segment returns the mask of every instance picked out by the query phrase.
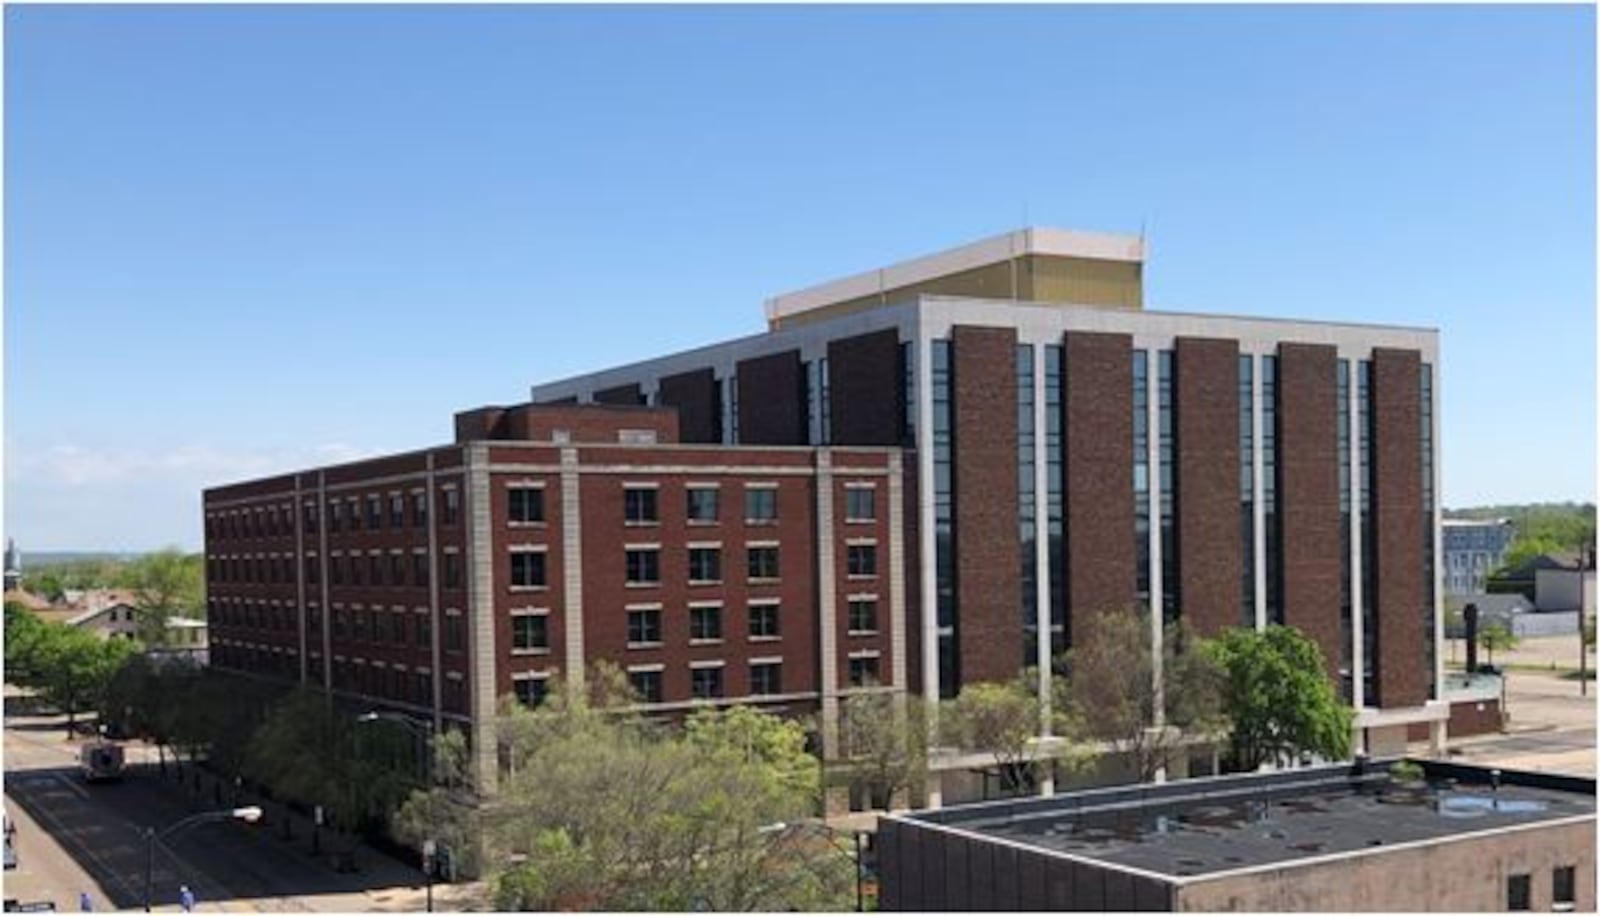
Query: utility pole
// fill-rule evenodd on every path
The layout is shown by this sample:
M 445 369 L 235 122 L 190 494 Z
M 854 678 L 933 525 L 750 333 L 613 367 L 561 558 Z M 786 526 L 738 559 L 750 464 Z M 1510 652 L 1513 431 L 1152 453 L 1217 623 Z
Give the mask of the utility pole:
M 1579 551 L 1578 610 L 1580 663 L 1579 672 L 1580 695 L 1586 697 L 1588 693 L 1587 660 L 1588 649 L 1586 636 L 1587 618 L 1585 597 L 1587 572 L 1592 562 L 1592 549 L 1586 545 Z

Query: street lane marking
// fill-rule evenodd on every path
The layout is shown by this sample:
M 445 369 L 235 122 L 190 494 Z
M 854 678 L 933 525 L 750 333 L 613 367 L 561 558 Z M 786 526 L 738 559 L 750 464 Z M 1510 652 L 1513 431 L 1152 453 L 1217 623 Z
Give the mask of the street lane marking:
M 64 774 L 56 774 L 55 779 L 72 791 L 85 801 L 89 801 L 90 797 L 86 788 L 68 777 Z

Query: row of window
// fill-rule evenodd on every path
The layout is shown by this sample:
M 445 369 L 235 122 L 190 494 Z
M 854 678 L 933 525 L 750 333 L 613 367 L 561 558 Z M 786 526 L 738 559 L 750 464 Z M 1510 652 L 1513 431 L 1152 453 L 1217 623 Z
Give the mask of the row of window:
M 368 494 L 363 497 L 333 498 L 327 501 L 328 528 L 331 532 L 415 528 L 425 528 L 428 522 L 429 504 L 426 492 L 413 492 L 409 497 L 395 492 L 387 496 Z M 272 506 L 215 513 L 206 518 L 206 535 L 211 538 L 279 537 L 293 534 L 293 513 L 290 503 Z M 460 516 L 460 493 L 453 486 L 442 489 L 442 523 L 448 526 L 458 524 Z M 316 502 L 305 502 L 302 512 L 302 528 L 307 535 L 318 532 L 319 522 Z
M 335 658 L 332 668 L 333 688 L 426 707 L 433 706 L 433 681 L 431 672 L 359 659 Z M 211 662 L 219 667 L 292 679 L 299 679 L 298 652 L 293 649 L 243 644 L 222 640 L 211 646 Z M 442 704 L 446 712 L 467 713 L 467 699 L 464 678 L 447 676 L 442 685 Z M 321 654 L 313 652 L 309 656 L 312 680 L 320 680 Z
M 367 554 L 331 555 L 328 566 L 329 584 L 336 585 L 425 588 L 429 585 L 430 565 L 426 553 L 412 552 L 409 561 L 403 552 Z M 219 583 L 248 584 L 290 584 L 294 582 L 292 555 L 258 557 L 229 557 L 207 558 L 208 581 Z M 442 585 L 449 590 L 462 587 L 462 566 L 459 553 L 448 551 L 442 554 Z M 313 554 L 304 559 L 305 582 L 311 586 L 320 585 L 321 565 L 317 555 Z
M 1552 909 L 1556 911 L 1570 911 L 1576 906 L 1576 867 L 1571 865 L 1553 867 L 1551 875 Z M 1529 872 L 1507 876 L 1507 911 L 1528 911 L 1532 909 L 1532 876 Z
M 662 646 L 665 642 L 663 610 L 658 607 L 628 609 L 627 628 L 629 648 L 652 648 Z M 689 616 L 688 637 L 691 643 L 719 642 L 724 639 L 723 608 L 719 605 L 693 605 L 688 608 Z M 781 637 L 780 606 L 775 603 L 748 604 L 746 618 L 746 636 L 751 639 L 775 639 Z M 877 598 L 862 597 L 849 600 L 849 634 L 859 636 L 876 634 L 878 626 Z M 537 645 L 518 645 L 516 633 L 517 621 L 524 618 L 514 618 L 513 648 L 547 648 L 545 641 Z M 541 639 L 546 639 L 541 617 L 537 617 L 538 623 L 523 624 L 532 632 L 538 633 Z
M 661 582 L 660 547 L 628 547 L 625 552 L 625 582 L 630 585 L 653 585 Z M 687 578 L 691 584 L 720 582 L 724 579 L 720 546 L 689 547 Z M 753 582 L 780 579 L 780 553 L 778 545 L 751 545 L 746 548 L 746 579 Z M 848 577 L 858 579 L 877 576 L 877 562 L 876 543 L 847 545 L 846 572 Z M 513 579 L 513 585 L 545 583 L 520 583 Z

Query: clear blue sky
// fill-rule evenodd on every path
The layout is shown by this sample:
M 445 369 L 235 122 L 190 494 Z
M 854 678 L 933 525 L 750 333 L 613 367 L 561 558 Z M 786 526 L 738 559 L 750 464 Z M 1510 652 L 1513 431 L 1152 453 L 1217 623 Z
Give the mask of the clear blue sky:
M 1441 329 L 1444 504 L 1595 498 L 1595 21 L 1592 7 L 1042 7 L 596 8 L 8 7 L 5 14 L 5 529 L 26 550 L 199 546 L 200 487 L 334 459 L 447 442 L 455 409 L 524 399 L 531 383 L 761 330 L 763 297 L 1014 228 L 1023 222 L 1150 234 L 1147 305 L 1160 309 L 1437 326 Z

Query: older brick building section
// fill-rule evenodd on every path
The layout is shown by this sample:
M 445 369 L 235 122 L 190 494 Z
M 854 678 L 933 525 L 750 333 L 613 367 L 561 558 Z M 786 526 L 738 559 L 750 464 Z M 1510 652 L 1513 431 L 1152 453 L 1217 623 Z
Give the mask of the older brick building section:
M 831 441 L 837 444 L 852 445 L 899 445 L 902 412 L 897 399 L 900 349 L 897 332 L 891 328 L 881 331 L 829 341 L 827 345 L 829 368 Z
M 1372 364 L 1372 442 L 1374 534 L 1377 540 L 1373 580 L 1377 590 L 1375 606 L 1378 626 L 1378 662 L 1374 679 L 1382 706 L 1413 705 L 1427 701 L 1431 676 L 1420 663 L 1426 652 L 1424 604 L 1420 418 L 1420 356 L 1419 352 L 1374 348 Z
M 805 394 L 805 383 L 798 349 L 757 358 L 740 361 L 737 368 L 739 403 L 739 438 L 741 443 L 769 445 L 804 445 L 807 441 Z
M 1203 635 L 1210 635 L 1240 622 L 1238 576 L 1243 556 L 1239 528 L 1238 344 L 1234 340 L 1178 338 L 1175 343 L 1175 408 L 1177 516 L 1182 615 Z
M 720 427 L 718 421 L 720 406 L 718 386 L 713 370 L 708 368 L 664 377 L 659 381 L 658 404 L 678 408 L 680 440 L 687 443 L 712 443 L 720 441 Z
M 1131 605 L 1135 599 L 1134 536 L 1132 463 L 1132 340 L 1129 335 L 1070 331 L 1064 336 L 1064 431 L 1066 594 L 1072 634 L 1084 633 L 1084 616 Z
M 1020 553 L 1017 514 L 1016 334 L 1014 330 L 956 326 L 952 334 L 953 395 L 954 507 L 960 523 L 956 528 L 957 584 L 960 613 L 957 636 L 963 683 L 1010 680 L 1023 665 L 1018 570 Z
M 1331 346 L 1283 342 L 1278 349 L 1278 513 L 1281 529 L 1283 622 L 1303 630 L 1322 650 L 1325 668 L 1332 675 L 1340 664 L 1340 579 L 1341 575 L 1339 482 L 1337 458 L 1337 427 L 1336 350 Z

